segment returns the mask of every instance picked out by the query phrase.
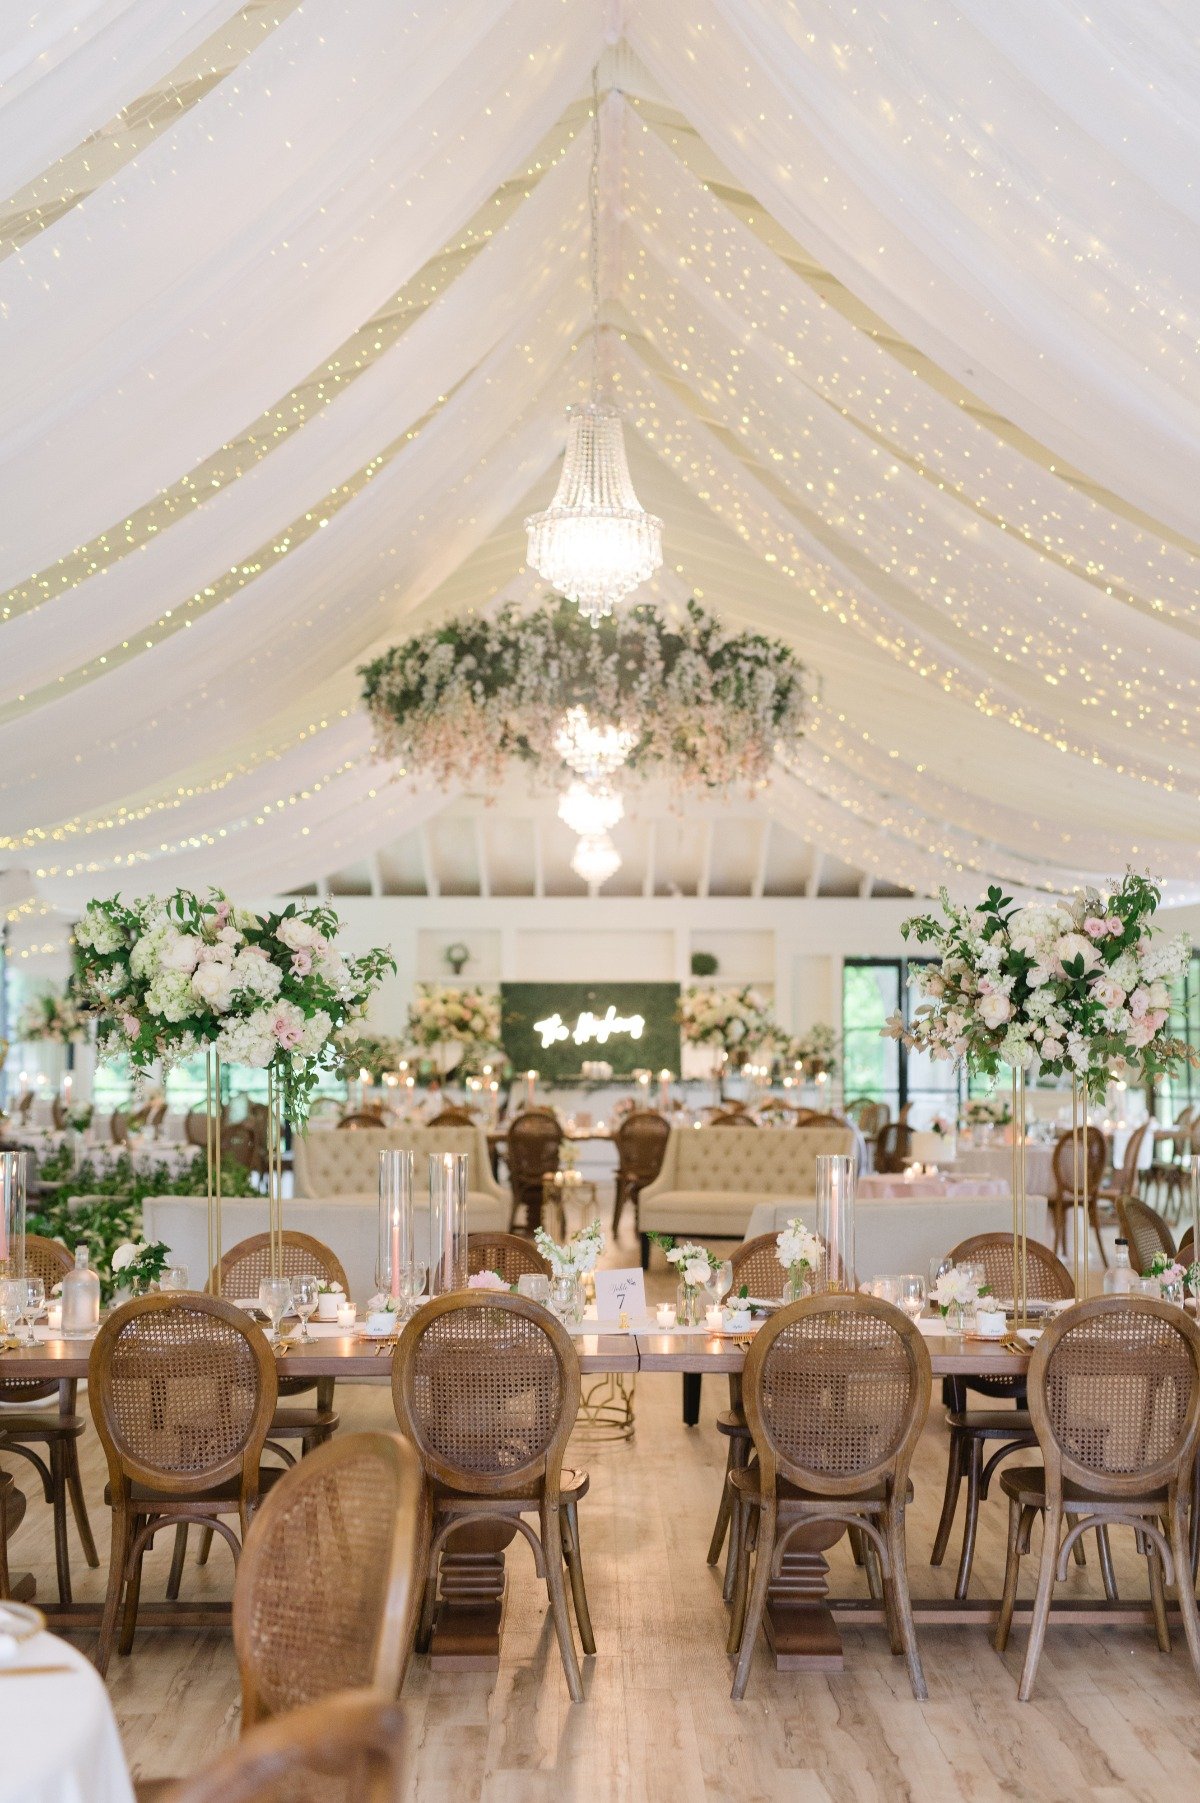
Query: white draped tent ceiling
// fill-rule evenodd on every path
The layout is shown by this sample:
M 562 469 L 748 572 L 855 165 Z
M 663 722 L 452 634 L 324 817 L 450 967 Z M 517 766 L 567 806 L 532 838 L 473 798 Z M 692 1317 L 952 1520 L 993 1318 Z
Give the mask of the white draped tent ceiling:
M 391 841 L 444 806 L 446 797 L 374 760 L 355 668 L 385 645 L 454 610 L 542 592 L 523 566 L 522 518 L 552 493 L 569 404 L 587 390 L 589 73 L 600 62 L 602 362 L 624 415 L 639 498 L 665 520 L 666 566 L 642 594 L 672 607 L 693 591 L 726 621 L 786 637 L 814 673 L 813 719 L 802 750 L 763 798 L 773 817 L 895 884 L 974 891 L 983 877 L 1051 889 L 1138 865 L 1163 875 L 1176 902 L 1200 897 L 1194 794 L 1200 774 L 1198 577 L 1200 40 L 1189 0 L 903 0 L 873 8 L 838 0 L 513 0 L 255 0 L 58 0 L 0 23 L 0 869 L 54 908 L 75 909 L 90 893 L 208 883 L 254 892 L 300 886 Z

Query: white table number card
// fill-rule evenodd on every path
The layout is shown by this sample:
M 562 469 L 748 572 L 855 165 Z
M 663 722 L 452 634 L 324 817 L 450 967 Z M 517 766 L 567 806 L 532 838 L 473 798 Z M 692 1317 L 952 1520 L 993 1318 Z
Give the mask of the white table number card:
M 594 1274 L 597 1318 L 604 1321 L 618 1321 L 623 1311 L 628 1315 L 631 1328 L 638 1329 L 645 1326 L 646 1308 L 643 1271 L 639 1268 L 596 1270 Z

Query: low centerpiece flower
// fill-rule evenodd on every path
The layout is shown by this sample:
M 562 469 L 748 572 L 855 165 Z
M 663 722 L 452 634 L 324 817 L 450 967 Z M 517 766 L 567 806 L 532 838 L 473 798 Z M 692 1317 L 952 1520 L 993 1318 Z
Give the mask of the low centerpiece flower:
M 961 1334 L 964 1328 L 966 1309 L 975 1304 L 983 1290 L 973 1272 L 964 1267 L 954 1266 L 938 1275 L 934 1290 L 934 1300 L 943 1319 L 949 1317 L 951 1330 Z
M 543 1227 L 539 1226 L 534 1233 L 535 1245 L 550 1266 L 552 1275 L 551 1308 L 566 1323 L 576 1324 L 582 1319 L 584 1304 L 583 1279 L 595 1269 L 605 1245 L 604 1233 L 599 1220 L 594 1220 L 563 1244 L 556 1243 Z
M 1197 1267 L 1194 1263 L 1186 1268 L 1171 1255 L 1164 1252 L 1157 1252 L 1152 1256 L 1149 1275 L 1157 1281 L 1162 1299 L 1182 1305 L 1184 1298 L 1184 1286 L 1186 1281 L 1194 1290 Z
M 152 1284 L 160 1280 L 169 1258 L 169 1249 L 164 1242 L 127 1242 L 120 1243 L 114 1250 L 111 1259 L 111 1269 L 114 1279 L 134 1296 L 145 1293 Z
M 703 1311 L 703 1297 L 713 1282 L 714 1275 L 720 1268 L 720 1261 L 705 1247 L 693 1242 L 677 1243 L 670 1235 L 652 1233 L 647 1236 L 662 1249 L 668 1262 L 675 1269 L 677 1280 L 676 1323 L 682 1326 L 700 1325 Z
M 81 1011 L 69 987 L 64 992 L 50 989 L 31 998 L 20 1011 L 17 1019 L 15 1037 L 20 1044 L 50 1042 L 69 1044 L 86 1040 L 89 1022 Z
M 823 1248 L 819 1238 L 800 1218 L 791 1218 L 776 1238 L 777 1256 L 787 1275 L 783 1293 L 783 1301 L 789 1304 L 810 1293 L 812 1279 L 820 1266 Z
M 511 1287 L 499 1273 L 493 1270 L 482 1270 L 469 1276 L 467 1284 L 468 1289 L 503 1292 L 508 1293 Z

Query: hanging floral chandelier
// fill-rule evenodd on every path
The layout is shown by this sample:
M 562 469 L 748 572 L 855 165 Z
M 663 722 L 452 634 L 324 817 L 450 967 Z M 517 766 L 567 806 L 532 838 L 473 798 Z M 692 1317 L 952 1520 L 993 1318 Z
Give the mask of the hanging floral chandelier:
M 529 564 L 558 592 L 574 602 L 593 626 L 612 613 L 615 605 L 662 566 L 662 521 L 642 508 L 634 490 L 626 457 L 621 421 L 616 409 L 600 398 L 599 167 L 600 142 L 598 73 L 592 70 L 592 155 L 589 186 L 592 317 L 592 367 L 590 400 L 568 410 L 568 438 L 558 486 L 549 508 L 526 519 Z

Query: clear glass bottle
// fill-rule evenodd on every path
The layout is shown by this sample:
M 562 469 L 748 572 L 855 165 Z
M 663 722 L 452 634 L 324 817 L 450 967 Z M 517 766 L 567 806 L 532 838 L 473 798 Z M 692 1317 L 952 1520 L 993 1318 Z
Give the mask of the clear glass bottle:
M 1103 1290 L 1105 1294 L 1117 1294 L 1140 1293 L 1142 1289 L 1141 1280 L 1131 1268 L 1126 1239 L 1116 1238 L 1113 1262 L 1105 1271 L 1103 1279 Z
M 100 1309 L 100 1280 L 89 1264 L 89 1252 L 86 1245 L 80 1245 L 75 1250 L 75 1267 L 66 1273 L 62 1285 L 62 1335 L 64 1339 L 80 1338 L 90 1336 L 98 1326 Z

